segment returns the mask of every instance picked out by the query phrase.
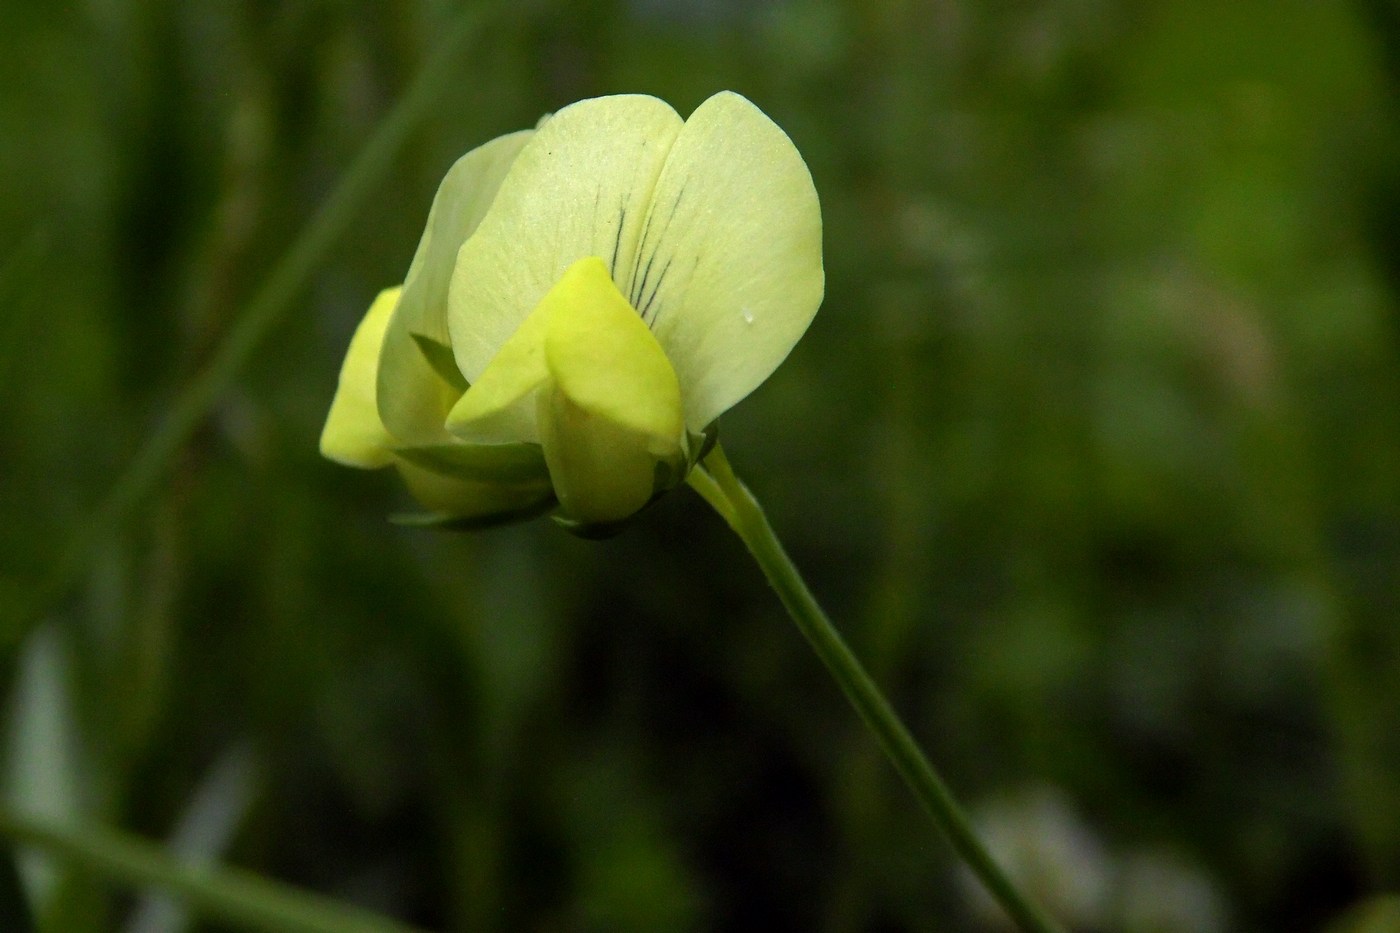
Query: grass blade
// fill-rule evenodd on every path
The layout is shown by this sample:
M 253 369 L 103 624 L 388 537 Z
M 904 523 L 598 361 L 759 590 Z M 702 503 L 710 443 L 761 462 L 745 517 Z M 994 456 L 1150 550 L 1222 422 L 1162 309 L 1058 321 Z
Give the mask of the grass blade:
M 181 898 L 188 906 L 207 917 L 216 918 L 248 930 L 270 933 L 413 933 L 414 928 L 352 906 L 236 869 L 187 866 L 149 841 L 107 829 L 71 829 L 25 817 L 0 808 L 0 832 L 22 845 L 36 847 L 55 857 L 101 875 L 135 885 L 160 887 Z

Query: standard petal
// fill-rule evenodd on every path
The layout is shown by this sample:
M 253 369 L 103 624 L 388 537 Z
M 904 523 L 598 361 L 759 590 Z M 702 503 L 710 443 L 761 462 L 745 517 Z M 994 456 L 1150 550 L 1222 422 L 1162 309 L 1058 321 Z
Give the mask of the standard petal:
M 394 459 L 389 449 L 395 442 L 381 422 L 376 403 L 376 378 L 382 346 L 387 328 L 400 297 L 401 288 L 383 290 L 376 298 L 354 333 L 340 372 L 338 386 L 320 440 L 320 450 L 323 456 L 349 466 L 374 469 L 389 465 Z
M 535 131 L 526 130 L 499 137 L 467 153 L 451 167 L 436 193 L 422 237 L 407 274 L 400 303 L 386 337 L 386 351 L 380 372 L 378 394 L 382 422 L 403 442 L 423 444 L 443 441 L 442 422 L 459 393 L 423 358 L 424 339 L 445 347 L 449 342 L 447 323 L 447 292 L 459 246 L 476 230 L 516 157 Z
M 461 371 L 473 385 L 498 350 L 572 263 L 587 256 L 601 256 L 624 292 L 655 183 L 683 122 L 665 102 L 647 96 L 627 95 L 586 100 L 560 110 L 545 122 L 521 151 L 474 236 L 467 240 L 458 254 L 449 295 L 449 326 L 452 346 Z
M 762 383 L 788 354 L 808 326 L 822 300 L 824 284 L 820 206 L 807 166 L 785 133 L 744 97 L 725 91 L 708 99 L 693 113 L 675 141 L 655 188 L 626 295 L 649 325 L 678 372 L 688 428 L 699 431 Z

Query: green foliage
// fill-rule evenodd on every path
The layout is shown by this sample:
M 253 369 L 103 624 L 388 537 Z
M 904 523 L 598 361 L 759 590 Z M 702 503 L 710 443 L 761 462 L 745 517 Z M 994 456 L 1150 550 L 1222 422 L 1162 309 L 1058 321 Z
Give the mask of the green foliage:
M 614 539 L 582 542 L 545 522 L 459 535 L 387 522 L 409 504 L 387 475 L 349 472 L 317 457 L 316 441 L 350 332 L 378 290 L 402 280 L 442 173 L 466 149 L 579 98 L 618 91 L 657 93 L 684 113 L 721 87 L 745 93 L 786 129 L 810 164 L 826 217 L 827 299 L 808 336 L 768 384 L 724 418 L 725 445 L 819 597 L 960 795 L 1044 888 L 1035 893 L 1082 930 L 1313 929 L 1389 915 L 1352 906 L 1400 888 L 1400 322 L 1399 18 L 1386 2 L 1052 0 L 1030 3 L 784 0 L 774 4 L 538 3 L 496 18 L 299 297 L 163 469 L 160 486 L 81 566 L 80 582 L 6 658 L 5 787 L 44 815 L 128 830 L 438 930 L 996 929 L 721 521 L 684 489 L 661 499 Z M 7 632 L 120 473 L 210 359 L 438 43 L 455 11 L 448 4 L 146 3 L 0 5 L 0 616 Z M 0 918 L 22 917 L 21 888 L 45 931 L 114 930 L 145 909 L 88 874 L 7 857 L 0 871 Z M 215 791 L 228 760 L 246 761 L 236 790 Z M 196 812 L 227 829 L 181 835 Z

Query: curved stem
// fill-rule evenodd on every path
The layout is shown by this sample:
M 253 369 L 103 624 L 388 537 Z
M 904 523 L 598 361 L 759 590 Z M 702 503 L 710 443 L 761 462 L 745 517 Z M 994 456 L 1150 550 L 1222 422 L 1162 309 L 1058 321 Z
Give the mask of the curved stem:
M 414 933 L 415 929 L 350 905 L 274 882 L 249 872 L 234 869 L 187 865 L 171 857 L 156 844 L 107 829 L 65 829 L 0 808 L 0 834 L 102 875 L 135 885 L 160 887 L 184 900 L 194 910 L 246 929 L 278 933 Z
M 1062 928 L 1015 886 L 974 833 L 969 820 L 897 714 L 820 607 L 783 548 L 755 497 L 734 473 L 718 444 L 701 465 L 691 472 L 688 483 L 720 514 L 745 544 L 791 616 L 872 733 L 898 772 L 963 860 L 1024 933 L 1060 933 Z

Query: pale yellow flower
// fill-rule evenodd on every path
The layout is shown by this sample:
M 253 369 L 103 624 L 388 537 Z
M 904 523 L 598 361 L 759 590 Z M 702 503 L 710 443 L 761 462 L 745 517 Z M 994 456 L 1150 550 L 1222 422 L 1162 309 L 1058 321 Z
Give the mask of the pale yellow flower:
M 807 167 L 784 132 L 742 96 L 727 92 L 709 98 L 685 122 L 660 99 L 630 95 L 583 100 L 552 115 L 535 130 L 505 135 L 468 153 L 452 167 L 439 190 L 403 287 L 379 295 L 351 342 L 320 444 L 326 457 L 358 467 L 398 466 L 414 495 L 441 518 L 485 523 L 554 507 L 566 521 L 592 526 L 620 521 L 681 480 L 693 465 L 716 418 L 765 381 L 806 331 L 823 295 L 820 209 Z

